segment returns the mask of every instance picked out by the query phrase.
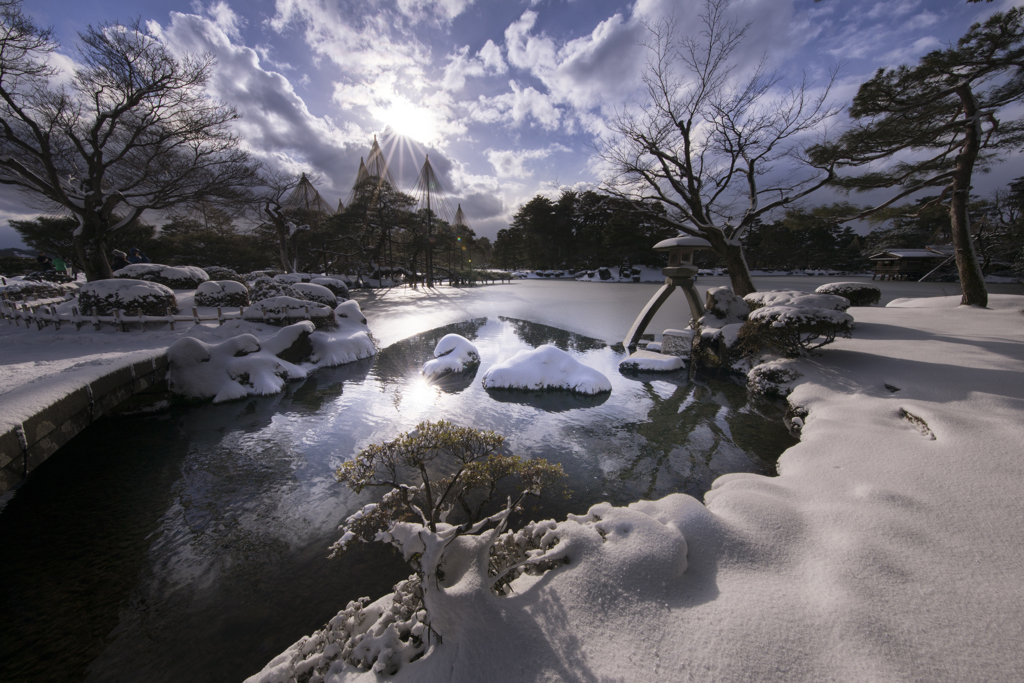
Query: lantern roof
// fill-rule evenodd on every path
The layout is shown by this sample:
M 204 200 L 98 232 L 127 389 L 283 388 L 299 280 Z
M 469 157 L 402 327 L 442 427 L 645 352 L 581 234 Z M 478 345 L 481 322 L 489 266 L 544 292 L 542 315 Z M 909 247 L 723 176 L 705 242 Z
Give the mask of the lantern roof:
M 711 244 L 705 239 L 687 235 L 676 237 L 663 240 L 654 245 L 653 249 L 658 250 L 666 250 L 674 248 L 686 247 L 695 248 L 710 248 Z

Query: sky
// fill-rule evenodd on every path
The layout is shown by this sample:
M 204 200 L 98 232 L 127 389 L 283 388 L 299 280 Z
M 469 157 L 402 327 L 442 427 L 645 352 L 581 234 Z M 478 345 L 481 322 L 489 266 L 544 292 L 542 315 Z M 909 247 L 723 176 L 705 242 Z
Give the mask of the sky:
M 153 0 L 31 0 L 24 8 L 38 24 L 52 26 L 62 46 L 56 61 L 68 69 L 75 63 L 77 34 L 91 24 L 136 18 L 177 54 L 209 52 L 218 59 L 209 91 L 243 114 L 238 126 L 246 147 L 269 167 L 316 174 L 318 190 L 331 205 L 348 199 L 361 156 L 366 158 L 375 135 L 382 141 L 402 190 L 411 191 L 426 154 L 448 192 L 451 206 L 461 205 L 475 233 L 493 239 L 523 203 L 539 193 L 555 197 L 564 189 L 596 189 L 607 175 L 594 153 L 607 133 L 606 121 L 624 108 L 640 103 L 639 79 L 645 64 L 645 26 L 673 14 L 684 28 L 692 27 L 701 3 L 684 0 L 311 0 Z M 733 0 L 729 10 L 750 28 L 736 55 L 740 71 L 764 57 L 786 85 L 807 76 L 819 86 L 836 65 L 842 69 L 830 96 L 844 106 L 876 69 L 911 62 L 958 39 L 972 22 L 1019 2 L 967 4 L 962 0 L 885 0 L 876 3 L 845 0 Z M 30 218 L 40 212 L 9 187 L 0 187 L 0 248 L 21 245 L 6 219 Z M 976 179 L 976 192 L 987 192 L 1024 173 L 1021 156 L 1014 155 L 987 175 Z M 835 200 L 835 196 L 820 192 L 811 203 Z M 160 216 L 143 216 L 158 225 Z

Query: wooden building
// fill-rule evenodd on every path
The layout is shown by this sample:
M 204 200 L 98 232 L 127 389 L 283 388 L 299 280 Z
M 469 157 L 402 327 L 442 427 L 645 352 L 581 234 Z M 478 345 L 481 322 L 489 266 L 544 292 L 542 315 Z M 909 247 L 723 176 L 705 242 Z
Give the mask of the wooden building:
M 874 271 L 872 279 L 887 280 L 918 280 L 950 258 L 950 254 L 926 248 L 927 249 L 899 249 L 887 250 L 868 257 L 874 263 Z

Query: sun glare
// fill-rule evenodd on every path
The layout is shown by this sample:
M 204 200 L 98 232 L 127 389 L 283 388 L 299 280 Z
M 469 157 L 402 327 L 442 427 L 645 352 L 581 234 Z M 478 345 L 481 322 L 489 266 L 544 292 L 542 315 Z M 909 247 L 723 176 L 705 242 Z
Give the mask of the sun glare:
M 414 141 L 426 145 L 436 144 L 440 135 L 437 116 L 427 108 L 412 102 L 404 97 L 393 99 L 386 107 L 380 108 L 373 112 L 374 116 L 399 136 L 409 138 Z

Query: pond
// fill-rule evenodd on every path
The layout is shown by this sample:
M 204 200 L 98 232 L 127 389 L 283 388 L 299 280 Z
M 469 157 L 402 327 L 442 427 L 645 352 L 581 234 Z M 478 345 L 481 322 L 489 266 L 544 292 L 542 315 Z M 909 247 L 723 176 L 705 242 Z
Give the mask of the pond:
M 156 681 L 239 680 L 253 673 L 299 637 L 317 629 L 352 598 L 383 595 L 409 571 L 389 548 L 361 547 L 339 560 L 325 559 L 342 519 L 374 496 L 353 494 L 332 479 L 334 469 L 368 444 L 389 439 L 423 421 L 441 419 L 505 434 L 514 454 L 563 464 L 572 497 L 544 503 L 528 514 L 535 518 L 560 517 L 605 500 L 620 504 L 680 491 L 702 498 L 716 476 L 737 471 L 774 474 L 777 456 L 794 442 L 782 425 L 782 406 L 749 397 L 744 387 L 727 381 L 687 377 L 687 371 L 655 376 L 623 376 L 617 367 L 625 352 L 596 339 L 514 318 L 480 317 L 424 332 L 386 347 L 374 359 L 318 372 L 279 395 L 217 405 L 180 407 L 149 416 L 103 420 L 88 429 L 33 474 L 0 516 L 0 605 L 0 680 L 67 681 Z M 589 399 L 553 392 L 486 391 L 479 380 L 490 365 L 544 343 L 552 343 L 608 376 L 612 394 Z M 453 331 L 475 341 L 483 360 L 477 371 L 432 386 L 418 372 L 440 338 Z

